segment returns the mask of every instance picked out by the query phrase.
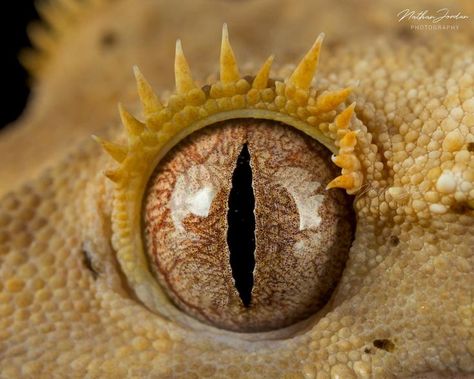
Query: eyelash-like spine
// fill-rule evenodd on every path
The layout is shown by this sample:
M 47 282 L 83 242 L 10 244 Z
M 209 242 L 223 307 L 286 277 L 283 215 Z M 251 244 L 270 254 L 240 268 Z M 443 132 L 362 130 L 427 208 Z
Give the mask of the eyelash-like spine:
M 363 174 L 361 169 L 361 165 L 359 160 L 354 152 L 354 148 L 357 143 L 357 132 L 349 129 L 355 106 L 355 103 L 353 103 L 337 116 L 333 125 L 336 127 L 336 145 L 340 147 L 337 155 L 333 155 L 331 159 L 338 167 L 342 168 L 342 175 L 338 176 L 327 185 L 326 189 L 336 188 L 345 188 L 349 194 L 356 193 L 360 188 L 363 182 Z
M 63 42 L 65 36 L 90 15 L 96 13 L 102 7 L 108 4 L 111 0 L 89 0 L 85 1 L 71 0 L 51 0 L 45 1 L 35 1 L 35 7 L 42 20 L 35 22 L 28 26 L 27 32 L 33 46 L 33 48 L 29 48 L 20 52 L 20 61 L 35 79 L 40 78 L 49 62 L 51 58 L 56 52 Z
M 270 56 L 264 63 L 251 84 L 241 77 L 235 57 L 229 41 L 227 25 L 223 25 L 220 60 L 220 80 L 211 86 L 207 95 L 194 81 L 188 64 L 184 55 L 180 39 L 176 44 L 175 69 L 176 93 L 170 96 L 166 106 L 162 104 L 137 67 L 134 68 L 138 92 L 146 119 L 145 124 L 137 120 L 119 104 L 120 115 L 129 137 L 129 148 L 134 140 L 147 133 L 149 142 L 154 143 L 158 134 L 172 136 L 175 129 L 182 128 L 200 119 L 235 110 L 257 109 L 266 110 L 294 118 L 298 118 L 307 123 L 305 132 L 320 140 L 325 140 L 325 144 L 338 153 L 333 159 L 334 163 L 342 168 L 342 174 L 329 183 L 327 189 L 338 187 L 352 193 L 356 193 L 364 181 L 360 163 L 354 151 L 357 140 L 356 132 L 349 130 L 355 104 L 351 105 L 337 116 L 334 121 L 323 129 L 327 115 L 333 112 L 351 94 L 351 88 L 334 91 L 326 91 L 318 95 L 311 85 L 317 67 L 324 34 L 321 34 L 293 72 L 284 82 L 276 81 L 274 87 L 268 87 L 269 75 L 274 56 Z M 117 162 L 122 163 L 130 151 L 127 147 L 95 138 Z M 114 181 L 120 180 L 120 172 L 116 170 L 105 173 Z

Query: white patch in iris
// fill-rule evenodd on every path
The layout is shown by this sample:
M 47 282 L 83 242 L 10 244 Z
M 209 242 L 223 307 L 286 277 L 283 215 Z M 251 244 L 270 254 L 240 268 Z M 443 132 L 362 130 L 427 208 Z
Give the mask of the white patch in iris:
M 319 213 L 319 209 L 321 205 L 325 200 L 325 196 L 321 194 L 314 194 L 321 186 L 320 182 L 311 180 L 311 174 L 305 169 L 294 167 L 287 167 L 277 171 L 276 175 L 277 183 L 283 186 L 288 191 L 295 201 L 300 220 L 299 229 L 301 231 L 307 229 L 316 229 L 320 224 L 322 219 Z
M 182 174 L 177 178 L 173 192 L 170 200 L 169 207 L 171 211 L 171 215 L 176 231 L 184 233 L 185 229 L 181 221 L 191 214 L 201 217 L 208 217 L 212 202 L 217 192 L 216 188 L 211 181 L 209 177 L 209 173 L 207 169 L 201 165 L 190 167 L 187 172 Z
M 210 207 L 215 194 L 214 188 L 210 187 L 204 187 L 199 190 L 193 194 L 189 195 L 186 201 L 187 206 L 191 213 L 198 216 L 203 217 L 207 217 L 209 213 Z

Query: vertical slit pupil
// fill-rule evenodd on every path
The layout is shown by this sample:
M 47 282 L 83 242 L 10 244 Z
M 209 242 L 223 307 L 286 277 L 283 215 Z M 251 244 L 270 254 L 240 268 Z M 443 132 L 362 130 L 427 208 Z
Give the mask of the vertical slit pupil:
M 227 241 L 230 253 L 230 263 L 235 285 L 244 306 L 249 308 L 251 301 L 251 294 L 254 280 L 253 276 L 253 272 L 255 265 L 255 259 L 254 255 L 255 247 L 255 219 L 254 210 L 255 202 L 252 184 L 252 170 L 250 164 L 250 156 L 247 144 L 244 144 L 242 149 L 238 157 L 232 179 L 232 187 L 229 194 L 227 222 L 228 221 Z

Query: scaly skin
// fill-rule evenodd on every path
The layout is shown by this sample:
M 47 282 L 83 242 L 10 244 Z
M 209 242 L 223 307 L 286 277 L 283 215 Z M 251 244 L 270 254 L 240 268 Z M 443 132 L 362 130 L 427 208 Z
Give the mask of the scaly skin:
M 406 32 L 395 16 L 407 4 L 383 4 L 366 13 L 355 3 L 337 11 L 327 5 L 287 0 L 253 2 L 183 1 L 179 5 L 162 2 L 122 0 L 84 11 L 74 28 L 68 26 L 47 62 L 39 67 L 35 96 L 25 116 L 0 138 L 2 168 L 0 182 L 4 196 L 0 202 L 0 374 L 2 378 L 64 378 L 167 377 L 370 378 L 468 378 L 474 376 L 473 232 L 474 170 L 474 61 L 472 27 L 462 23 L 460 32 Z M 358 152 L 367 180 L 356 198 L 357 231 L 341 281 L 327 306 L 311 320 L 286 330 L 246 336 L 165 318 L 147 309 L 131 292 L 111 245 L 111 221 L 113 186 L 102 174 L 113 162 L 85 135 L 107 125 L 111 140 L 123 138 L 116 114 L 116 101 L 137 101 L 130 67 L 137 62 L 156 89 L 172 87 L 172 45 L 176 37 L 182 37 L 196 79 L 216 69 L 218 32 L 224 18 L 231 27 L 234 49 L 240 60 L 259 63 L 272 51 L 282 63 L 295 62 L 320 30 L 327 33 L 316 83 L 316 88 L 341 88 L 351 84 L 355 89 L 345 105 L 355 101 L 358 128 L 369 140 L 365 151 Z M 116 30 L 116 42 L 107 48 L 99 43 L 104 31 Z M 439 7 L 419 4 L 419 9 L 449 7 L 454 11 L 468 9 L 443 1 Z M 373 43 L 373 33 L 385 34 L 382 40 Z

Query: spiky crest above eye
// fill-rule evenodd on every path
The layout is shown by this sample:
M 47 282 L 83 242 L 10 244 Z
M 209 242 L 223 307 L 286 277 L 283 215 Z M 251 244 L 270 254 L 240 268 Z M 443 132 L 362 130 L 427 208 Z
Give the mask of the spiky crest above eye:
M 350 88 L 334 91 L 325 91 L 321 93 L 310 87 L 316 72 L 324 35 L 322 32 L 290 76 L 285 81 L 277 81 L 269 87 L 270 72 L 274 56 L 270 56 L 264 63 L 251 83 L 241 76 L 235 56 L 229 40 L 227 25 L 223 25 L 220 59 L 220 80 L 212 85 L 207 94 L 197 86 L 192 76 L 191 70 L 184 54 L 181 41 L 177 40 L 175 56 L 175 73 L 176 91 L 168 100 L 167 104 L 163 105 L 138 68 L 134 67 L 138 93 L 146 120 L 143 124 L 126 111 L 123 106 L 119 105 L 120 116 L 129 138 L 136 142 L 126 147 L 95 138 L 109 154 L 112 158 L 122 165 L 117 170 L 107 172 L 107 176 L 114 181 L 119 181 L 127 175 L 123 174 L 136 169 L 129 164 L 135 159 L 127 159 L 142 153 L 153 151 L 152 155 L 161 155 L 162 149 L 165 145 L 167 150 L 185 136 L 205 126 L 228 119 L 237 118 L 261 118 L 284 122 L 301 130 L 321 142 L 336 154 L 333 158 L 333 162 L 342 169 L 342 175 L 330 182 L 327 188 L 341 187 L 351 194 L 357 192 L 363 181 L 360 162 L 354 152 L 354 148 L 357 143 L 357 134 L 350 127 L 355 105 L 351 105 L 334 119 L 334 113 L 338 106 L 345 101 L 351 92 Z

